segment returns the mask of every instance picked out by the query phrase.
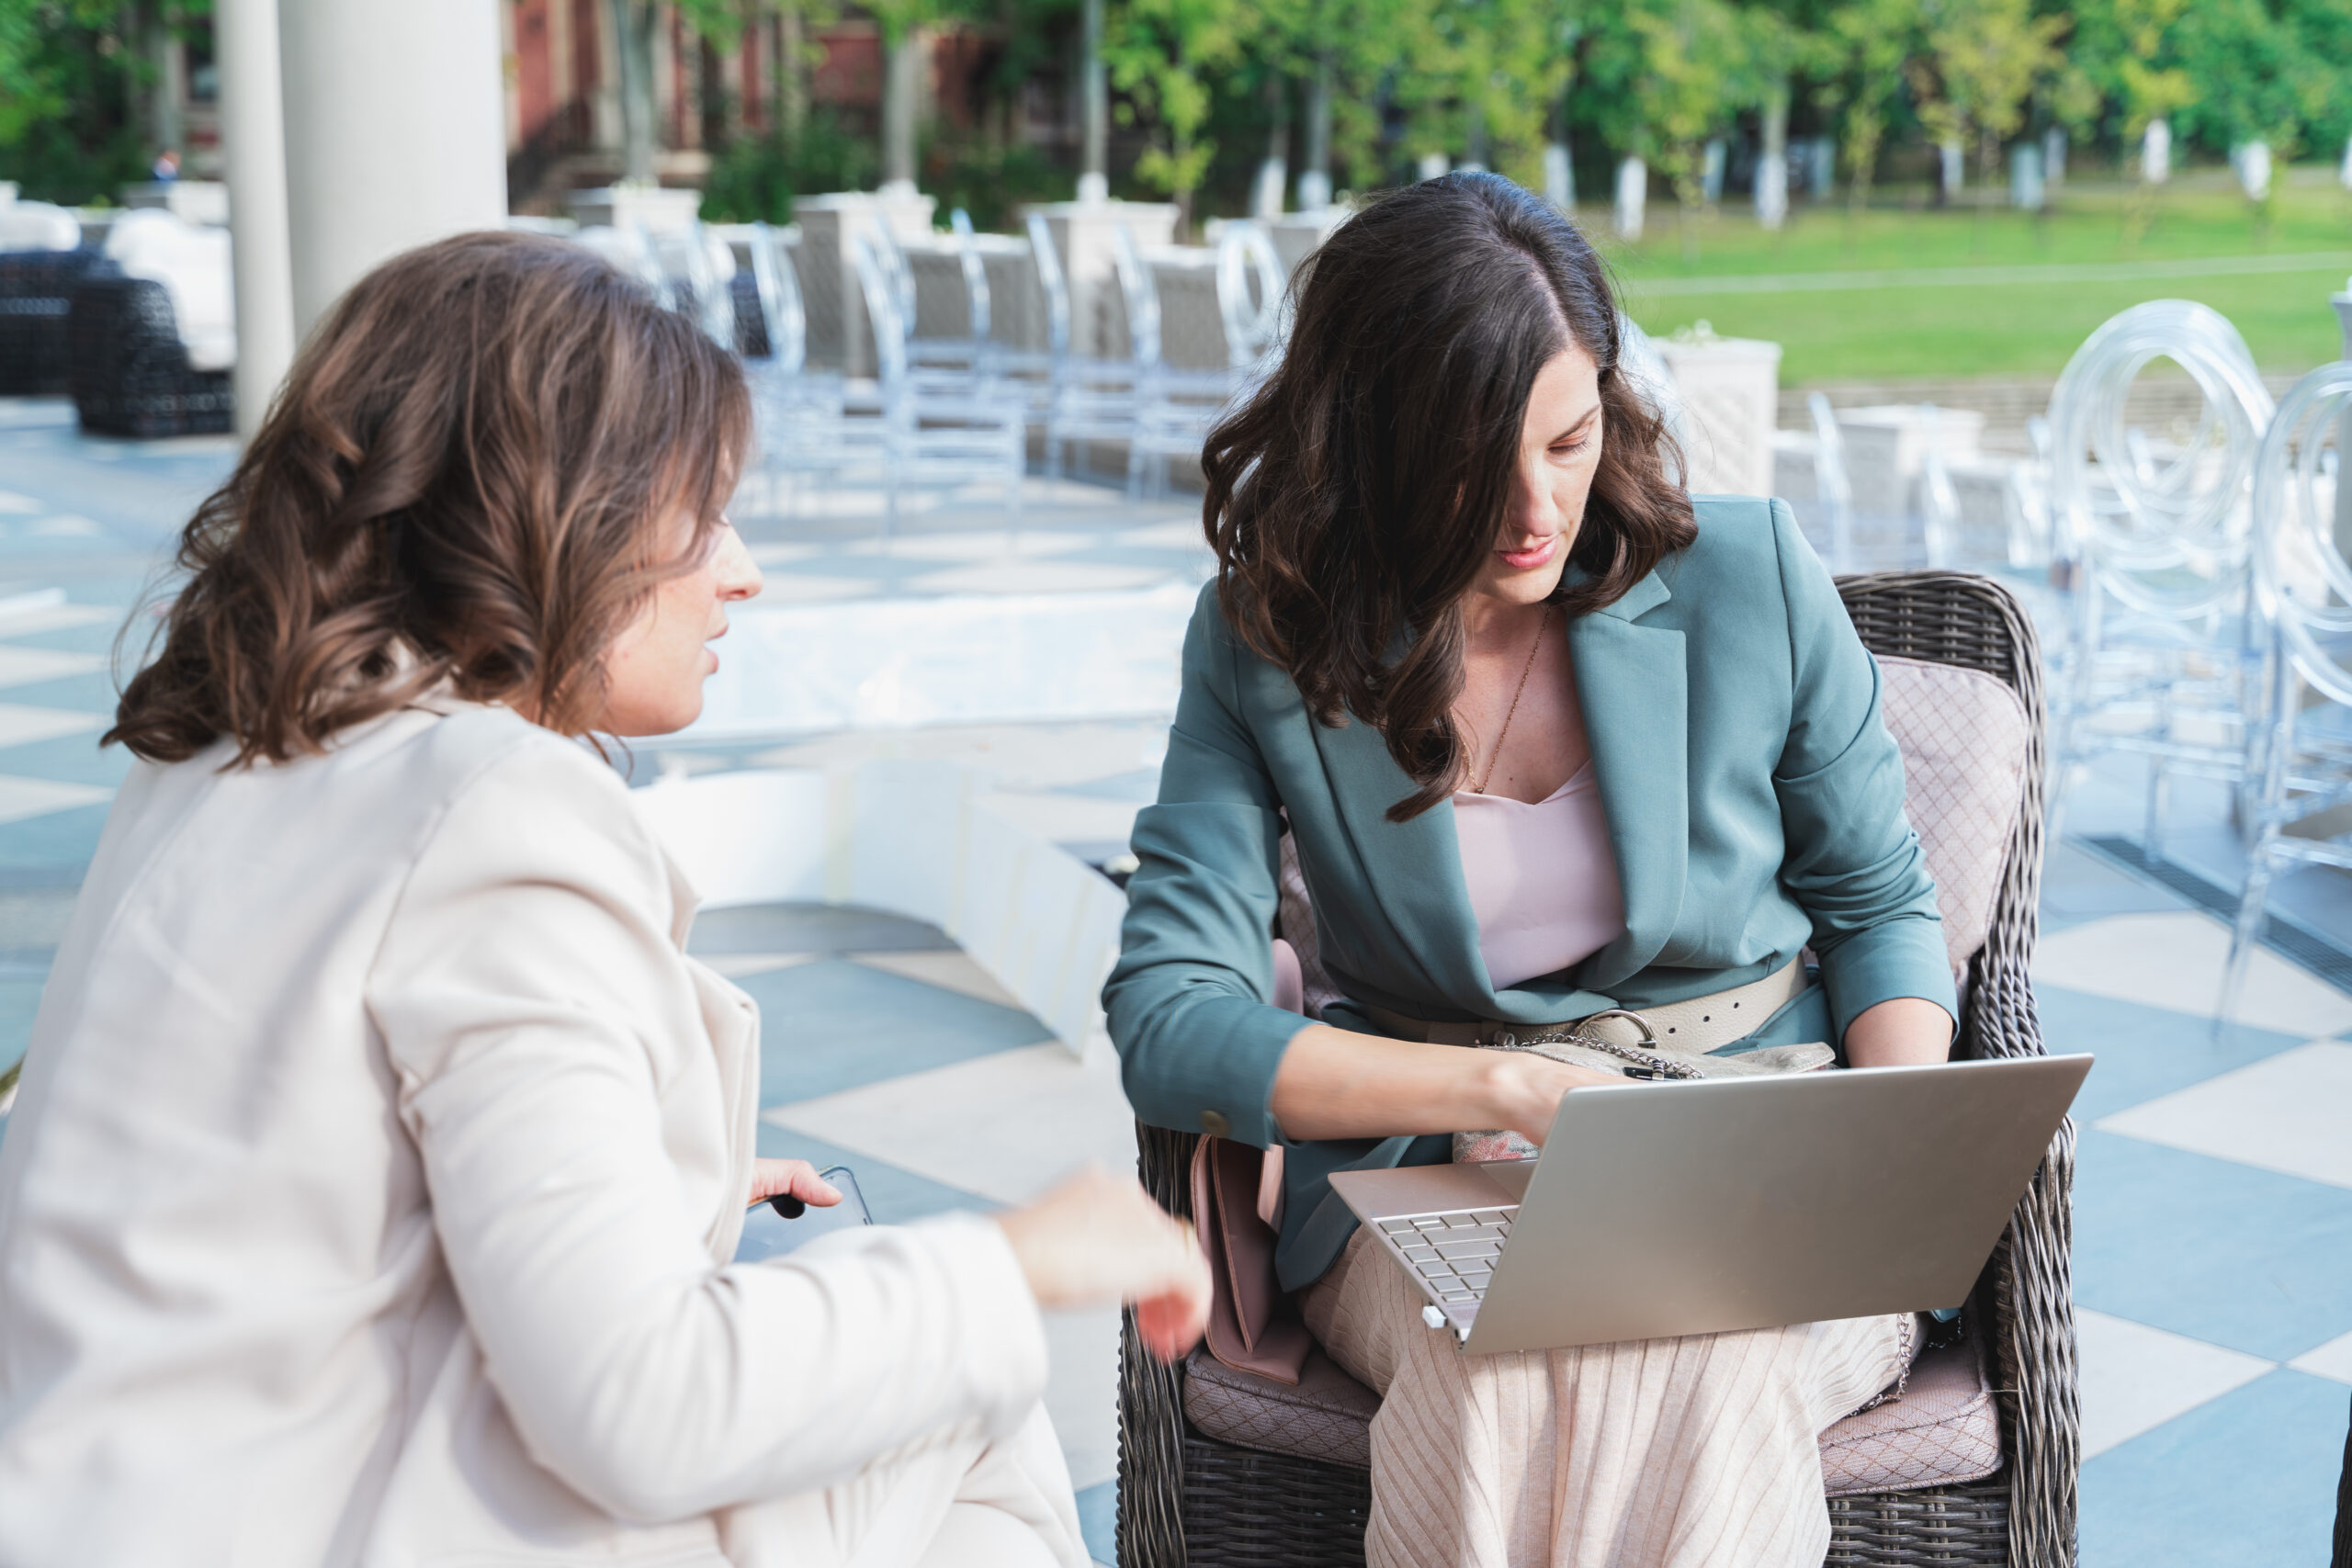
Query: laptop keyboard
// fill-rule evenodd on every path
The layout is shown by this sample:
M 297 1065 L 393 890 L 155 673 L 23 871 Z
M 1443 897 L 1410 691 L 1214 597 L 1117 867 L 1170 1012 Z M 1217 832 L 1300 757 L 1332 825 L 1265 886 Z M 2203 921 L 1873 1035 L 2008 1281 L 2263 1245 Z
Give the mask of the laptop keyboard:
M 1517 1211 L 1514 1205 L 1468 1211 L 1389 1217 L 1379 1222 L 1379 1230 L 1440 1302 L 1450 1304 L 1476 1302 L 1483 1295 Z

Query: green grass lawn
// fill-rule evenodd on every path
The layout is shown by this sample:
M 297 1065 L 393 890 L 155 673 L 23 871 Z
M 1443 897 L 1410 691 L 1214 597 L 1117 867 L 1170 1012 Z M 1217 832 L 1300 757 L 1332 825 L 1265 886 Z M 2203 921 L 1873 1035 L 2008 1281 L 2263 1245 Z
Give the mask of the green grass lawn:
M 1652 206 L 1648 231 L 1641 243 L 1603 243 L 1634 319 L 1657 334 L 1705 320 L 1722 335 L 1766 338 L 1784 344 L 1784 385 L 1846 379 L 2054 375 L 2086 334 L 2117 311 L 2149 299 L 2185 298 L 2208 304 L 2236 324 L 2264 369 L 2298 373 L 2337 356 L 2342 338 L 2327 296 L 2344 289 L 2352 265 L 2352 197 L 2334 183 L 2332 169 L 2299 168 L 2281 182 L 2267 218 L 2210 172 L 2160 191 L 2139 234 L 2132 233 L 2133 192 L 2112 185 L 2070 186 L 2057 209 L 2039 218 L 2003 209 L 1942 210 L 1883 207 L 1850 217 L 1842 206 L 1800 209 L 1779 233 L 1764 231 L 1737 206 L 1695 220 L 1686 246 L 1680 213 L 1670 204 Z M 2045 266 L 2075 268 L 2075 276 L 1964 282 L 1860 277 L 1834 288 L 1787 287 L 1706 291 L 1707 280 L 1802 278 L 1821 274 Z M 2246 258 L 2287 271 L 2134 277 L 2134 267 Z M 1579 214 L 1589 234 L 1607 234 L 1607 213 L 1595 208 Z

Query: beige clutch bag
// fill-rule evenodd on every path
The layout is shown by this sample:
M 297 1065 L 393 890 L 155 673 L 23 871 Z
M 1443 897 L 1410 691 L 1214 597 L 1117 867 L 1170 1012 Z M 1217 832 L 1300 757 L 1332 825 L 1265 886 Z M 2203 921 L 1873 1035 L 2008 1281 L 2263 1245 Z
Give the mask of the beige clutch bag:
M 1664 1045 L 1622 1045 L 1560 1032 L 1479 1048 L 1528 1051 L 1565 1064 L 1640 1079 L 1689 1079 L 1730 1077 L 1816 1070 L 1833 1064 L 1836 1055 L 1828 1044 L 1817 1043 L 1763 1047 L 1731 1057 L 1681 1052 Z M 1455 1133 L 1453 1157 L 1456 1164 L 1535 1158 L 1541 1151 L 1518 1134 L 1505 1130 Z

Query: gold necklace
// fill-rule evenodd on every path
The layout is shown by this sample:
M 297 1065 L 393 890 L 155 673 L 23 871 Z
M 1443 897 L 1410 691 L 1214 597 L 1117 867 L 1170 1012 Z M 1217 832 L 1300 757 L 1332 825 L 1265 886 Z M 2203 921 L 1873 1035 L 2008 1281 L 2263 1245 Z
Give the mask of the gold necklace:
M 1541 619 L 1517 688 L 1498 733 L 1495 749 L 1485 773 L 1474 786 L 1474 793 L 1483 795 L 1497 765 L 1507 737 L 1509 728 L 1524 692 L 1537 652 L 1540 649 L 1543 632 L 1548 622 L 1550 609 L 1547 605 Z

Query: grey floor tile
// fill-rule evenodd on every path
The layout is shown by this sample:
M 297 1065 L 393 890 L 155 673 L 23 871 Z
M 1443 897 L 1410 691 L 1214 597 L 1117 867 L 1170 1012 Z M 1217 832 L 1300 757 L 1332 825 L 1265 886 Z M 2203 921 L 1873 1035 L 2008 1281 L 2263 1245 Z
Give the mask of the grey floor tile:
M 688 950 L 698 955 L 734 953 L 843 953 L 862 952 L 949 950 L 956 945 L 933 926 L 879 910 L 822 905 L 778 904 L 706 910 L 696 915 Z
M 1000 1207 L 989 1200 L 930 1179 L 865 1155 L 844 1149 L 809 1135 L 762 1122 L 758 1126 L 757 1153 L 765 1157 L 807 1159 L 822 1170 L 845 1166 L 851 1169 L 876 1224 L 905 1224 L 946 1212 L 989 1212 Z
M 2089 1461 L 2082 1471 L 2081 1568 L 2285 1568 L 2326 1562 L 2335 1483 L 2344 1451 L 2349 1391 L 2342 1384 L 2280 1369 Z
M 861 1087 L 1052 1038 L 1045 1027 L 1030 1015 L 843 960 L 821 959 L 794 967 L 744 977 L 740 983 L 762 1008 L 762 1101 L 766 1107 Z
M 2236 1025 L 2217 1041 L 2209 1019 L 2167 1009 L 2143 1006 L 2045 985 L 2035 988 L 2045 1049 L 2053 1055 L 2089 1052 L 2098 1058 L 2071 1111 L 2082 1124 L 2303 1043 L 2303 1036 Z
M 1077 1498 L 1081 1531 L 1088 1551 L 1097 1563 L 1115 1566 L 1116 1482 L 1108 1482 L 1079 1491 Z
M 2352 1329 L 2352 1192 L 2089 1128 L 2082 1134 L 2075 1191 L 2075 1283 L 2077 1301 L 2096 1310 L 2272 1360 L 2290 1359 Z

